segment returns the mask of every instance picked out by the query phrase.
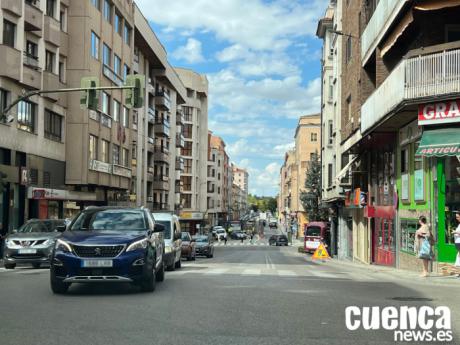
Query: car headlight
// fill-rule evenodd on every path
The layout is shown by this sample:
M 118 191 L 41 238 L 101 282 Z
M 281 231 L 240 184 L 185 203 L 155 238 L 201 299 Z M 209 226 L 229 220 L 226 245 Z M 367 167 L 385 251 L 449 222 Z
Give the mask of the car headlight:
M 55 244 L 56 240 L 54 239 L 48 239 L 42 244 L 45 246 L 51 246 Z
M 126 250 L 126 252 L 127 252 L 139 249 L 144 249 L 147 247 L 148 243 L 148 239 L 146 237 L 145 239 L 139 240 L 130 244 Z
M 6 247 L 10 248 L 15 246 L 14 242 L 12 241 L 14 240 L 7 239 L 5 242 Z
M 59 251 L 71 253 L 72 251 L 72 249 L 69 243 L 60 239 L 57 239 L 56 242 L 55 247 L 55 251 Z
M 168 246 L 165 246 L 165 254 L 171 253 L 172 251 L 172 247 Z

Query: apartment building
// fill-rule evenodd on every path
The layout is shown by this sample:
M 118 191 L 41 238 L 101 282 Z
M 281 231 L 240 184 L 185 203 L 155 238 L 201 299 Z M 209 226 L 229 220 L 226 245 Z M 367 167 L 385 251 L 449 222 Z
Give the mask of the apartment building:
M 281 210 L 281 221 L 284 227 L 290 229 L 297 230 L 297 236 L 302 236 L 304 227 L 308 220 L 307 216 L 300 200 L 300 195 L 305 189 L 305 185 L 306 175 L 310 161 L 320 154 L 321 119 L 320 114 L 300 116 L 294 137 L 295 145 L 293 150 L 288 151 L 285 155 L 285 160 L 280 172 L 280 193 L 278 209 Z
M 204 227 L 208 209 L 207 202 L 208 135 L 208 82 L 206 77 L 188 69 L 180 68 L 175 68 L 175 71 L 186 88 L 186 94 L 185 103 L 181 106 L 183 119 L 182 128 L 182 133 L 177 136 L 177 140 L 183 143 L 180 156 L 175 163 L 183 166 L 183 170 L 178 187 L 181 188 L 180 201 L 180 221 L 183 228 L 192 233 Z
M 222 138 L 215 136 L 210 133 L 209 136 L 209 144 L 208 153 L 209 151 L 208 166 L 208 219 L 211 225 L 225 225 L 229 220 L 230 207 L 232 188 L 230 184 L 231 178 L 229 159 L 228 155 L 225 150 L 225 143 Z
M 239 216 L 233 218 L 239 219 L 240 215 L 244 215 L 247 211 L 248 207 L 249 179 L 249 175 L 246 169 L 241 168 L 233 164 L 232 163 L 233 180 L 233 184 L 232 188 L 233 192 L 232 195 L 233 199 L 231 203 L 234 213 Z

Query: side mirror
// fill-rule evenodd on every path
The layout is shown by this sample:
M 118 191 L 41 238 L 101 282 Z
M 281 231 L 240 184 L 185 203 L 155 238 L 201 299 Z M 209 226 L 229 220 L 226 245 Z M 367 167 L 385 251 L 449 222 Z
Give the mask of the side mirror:
M 154 226 L 154 231 L 153 231 L 154 233 L 163 232 L 165 231 L 165 226 L 161 224 L 157 223 L 155 223 Z
M 65 231 L 66 229 L 66 225 L 60 225 L 58 226 L 57 226 L 55 230 L 58 232 L 62 232 L 61 233 Z

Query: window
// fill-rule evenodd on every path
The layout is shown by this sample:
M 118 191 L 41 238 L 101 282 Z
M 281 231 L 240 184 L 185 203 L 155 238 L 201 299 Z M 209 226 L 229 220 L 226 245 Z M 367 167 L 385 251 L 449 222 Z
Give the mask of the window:
M 332 164 L 328 164 L 328 187 L 332 187 L 333 175 L 333 166 Z
M 66 32 L 67 30 L 67 13 L 65 8 L 61 6 L 60 17 L 60 27 L 61 31 Z
M 89 135 L 89 156 L 90 160 L 97 160 L 98 155 L 97 154 L 98 151 L 97 146 L 98 141 L 97 137 L 93 135 Z
M 188 139 L 192 139 L 192 133 L 193 125 L 191 124 L 184 124 L 183 127 L 183 132 L 184 138 Z
M 128 162 L 129 157 L 129 153 L 128 149 L 124 148 L 122 150 L 122 155 L 121 164 L 126 167 L 128 167 L 129 166 Z
M 351 99 L 351 95 L 347 98 L 346 103 L 347 101 L 347 109 L 348 119 L 350 120 L 352 118 L 352 114 Z
M 45 109 L 45 124 L 44 129 L 45 137 L 52 140 L 57 141 L 61 141 L 62 139 L 62 121 L 63 117 L 60 115 Z
M 333 78 L 331 75 L 329 78 L 329 92 L 328 96 L 330 102 L 331 101 L 333 100 L 334 87 Z
M 127 45 L 130 45 L 131 39 L 131 27 L 127 24 L 125 22 L 124 29 L 124 40 Z
M 99 60 L 99 54 L 100 40 L 98 36 L 92 31 L 91 34 L 91 56 L 96 59 Z
M 311 142 L 317 142 L 317 138 L 318 134 L 316 133 L 311 133 Z
M 180 153 L 184 156 L 192 156 L 192 151 L 193 143 L 189 141 L 186 141 L 184 146 L 181 150 L 182 152 Z
M 106 21 L 110 23 L 111 23 L 112 10 L 112 6 L 109 0 L 104 0 L 103 9 L 103 15 Z
M 104 42 L 103 47 L 103 63 L 108 66 L 111 66 L 111 50 Z
M 109 163 L 109 142 L 105 140 L 102 140 L 101 143 L 101 161 L 107 163 Z
M 190 159 L 184 159 L 184 173 L 188 174 L 192 174 L 192 160 Z
M 402 148 L 401 153 L 401 172 L 402 174 L 410 172 L 409 171 L 409 146 Z
M 99 11 L 100 9 L 100 0 L 91 0 L 91 2 Z
M 54 53 L 48 50 L 46 50 L 45 59 L 45 70 L 48 72 L 54 73 L 55 55 Z
M 191 191 L 192 189 L 192 185 L 191 187 L 192 181 L 192 177 L 190 176 L 181 176 L 181 180 L 183 184 L 184 191 Z
M 127 107 L 123 107 L 123 111 L 122 124 L 123 127 L 128 128 L 129 124 L 129 109 Z
M 19 129 L 32 133 L 36 132 L 35 131 L 36 104 L 26 101 L 21 101 L 18 105 L 18 113 L 17 124 Z
M 221 175 L 222 174 L 218 173 L 217 177 L 220 182 L 221 179 Z
M 15 43 L 16 25 L 11 22 L 7 20 L 3 20 L 3 44 L 9 46 L 13 48 L 15 47 Z
M 351 37 L 348 37 L 346 41 L 346 50 L 345 54 L 346 56 L 346 62 L 349 63 L 352 57 L 352 44 Z
M 106 92 L 102 92 L 101 105 L 101 109 L 103 113 L 109 115 L 110 113 L 110 97 Z
M 115 13 L 114 22 L 114 26 L 115 32 L 117 32 L 121 37 L 122 33 L 122 17 L 116 10 Z
M 47 0 L 46 5 L 46 15 L 52 17 L 56 16 L 55 15 L 56 9 L 56 0 Z
M 129 69 L 128 65 L 124 64 L 123 71 L 123 78 L 125 81 L 127 77 L 130 73 L 130 67 Z
M 119 77 L 121 74 L 121 60 L 115 53 L 114 55 L 114 71 Z
M 192 122 L 193 121 L 192 116 L 193 112 L 193 108 L 191 107 L 183 106 L 184 120 L 190 122 Z
M 4 109 L 8 106 L 9 102 L 10 95 L 9 91 L 3 90 L 5 89 L 0 89 L 0 109 Z
M 414 159 L 414 199 L 419 202 L 425 200 L 425 185 L 424 162 L 424 156 L 415 156 Z M 418 142 L 414 144 L 414 152 L 416 152 L 420 143 Z
M 120 109 L 121 107 L 120 102 L 114 99 L 113 102 L 113 111 L 112 116 L 114 121 L 119 121 L 120 113 Z
M 329 137 L 328 141 L 329 145 L 332 145 L 333 143 L 334 138 L 333 135 L 334 137 L 333 121 L 331 120 L 329 120 Z
M 183 207 L 187 209 L 187 208 L 191 208 L 192 195 L 190 194 L 184 194 L 180 197 L 182 197 L 183 205 Z
M 120 164 L 120 146 L 113 144 L 113 148 L 112 161 L 113 164 L 118 165 Z
M 65 83 L 65 63 L 64 61 L 60 61 L 59 64 L 59 80 L 61 83 Z

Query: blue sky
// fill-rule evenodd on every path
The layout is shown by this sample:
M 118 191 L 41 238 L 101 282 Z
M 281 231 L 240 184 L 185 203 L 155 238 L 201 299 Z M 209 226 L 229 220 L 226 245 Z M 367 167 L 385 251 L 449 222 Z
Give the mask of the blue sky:
M 168 59 L 173 66 L 186 67 L 207 75 L 209 82 L 209 129 L 224 139 L 231 161 L 249 170 L 249 193 L 275 196 L 278 192 L 279 172 L 286 150 L 293 146 L 295 127 L 300 116 L 317 112 L 320 108 L 321 41 L 315 37 L 317 23 L 325 11 L 329 0 L 175 0 L 171 1 L 149 0 L 136 0 L 138 6 L 150 22 L 153 29 L 168 52 Z

